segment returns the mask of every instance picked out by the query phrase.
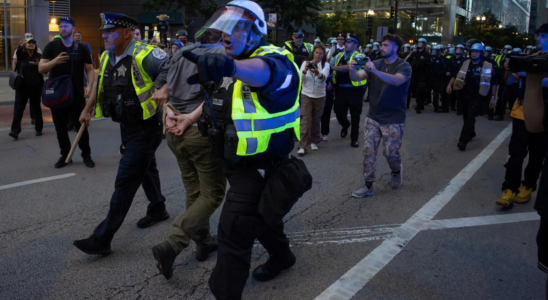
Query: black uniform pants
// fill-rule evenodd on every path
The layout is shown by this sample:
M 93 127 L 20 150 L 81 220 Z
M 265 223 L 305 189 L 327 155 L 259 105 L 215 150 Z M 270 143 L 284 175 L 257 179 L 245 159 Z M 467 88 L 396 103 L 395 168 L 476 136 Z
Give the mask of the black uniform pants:
M 256 238 L 262 244 L 271 256 L 282 256 L 289 251 L 289 241 L 284 233 L 284 224 L 282 218 L 274 224 L 266 223 L 258 210 L 262 192 L 267 182 L 258 170 L 268 167 L 246 166 L 226 173 L 230 186 L 220 218 L 218 230 L 218 243 L 217 262 L 209 280 L 209 286 L 216 299 L 241 299 L 243 290 L 248 279 L 253 246 Z M 266 169 L 266 175 L 270 172 Z
M 155 157 L 155 152 L 162 140 L 162 128 L 157 118 L 153 117 L 139 125 L 121 125 L 121 129 L 124 137 L 125 151 L 120 161 L 117 175 L 115 183 L 115 189 L 110 202 L 110 209 L 106 218 L 95 229 L 94 234 L 102 243 L 110 243 L 114 235 L 122 224 L 128 212 L 136 193 L 140 186 L 142 186 L 147 198 L 150 202 L 147 211 L 147 215 L 151 215 L 163 214 L 165 210 L 165 198 L 161 192 L 160 180 Z
M 498 97 L 496 105 L 496 114 L 497 116 L 501 115 L 504 116 L 505 112 L 505 94 L 508 86 L 505 84 L 499 84 L 498 93 Z
M 412 97 L 416 97 L 416 83 L 414 79 L 412 77 L 410 84 L 407 94 L 407 109 L 409 109 L 410 108 L 411 100 Z
M 337 119 L 343 128 L 347 128 L 351 127 L 351 141 L 358 141 L 359 135 L 360 116 L 362 112 L 364 91 L 362 87 L 336 87 L 336 96 L 334 105 Z M 348 111 L 350 111 L 351 121 L 347 119 Z
M 424 107 L 427 102 L 428 98 L 429 100 L 431 96 L 431 89 L 428 82 L 418 82 L 417 85 L 417 99 L 416 97 L 417 105 L 416 110 L 424 110 Z
M 83 99 L 75 99 L 75 102 L 71 105 L 65 108 L 59 109 L 52 109 L 51 112 L 53 121 L 57 135 L 58 142 L 61 150 L 60 152 L 61 156 L 65 157 L 69 154 L 71 147 L 71 143 L 67 129 L 67 125 L 70 119 L 76 125 L 76 129 L 79 130 L 80 126 L 79 117 L 85 106 L 85 100 Z M 85 128 L 78 145 L 82 152 L 81 157 L 90 157 L 91 151 L 89 144 L 89 136 L 87 128 Z
M 430 80 L 430 84 L 433 92 L 433 104 L 435 112 L 440 110 L 440 100 L 442 97 L 442 93 L 446 93 L 442 90 L 443 80 L 442 75 L 434 74 L 433 74 Z
M 509 146 L 509 158 L 506 164 L 504 165 L 506 169 L 505 180 L 502 186 L 502 190 L 510 189 L 517 194 L 521 184 L 536 191 L 537 184 L 543 164 L 547 148 L 547 137 L 545 132 L 539 133 L 529 133 L 526 128 L 523 120 L 512 118 L 512 134 Z M 524 179 L 521 183 L 523 162 L 529 152 L 529 160 L 527 166 L 524 171 Z
M 460 135 L 459 142 L 466 144 L 471 141 L 474 136 L 476 135 L 475 130 L 475 119 L 481 109 L 485 97 L 479 95 L 473 96 L 468 95 L 470 94 L 464 94 L 462 91 L 460 94 L 463 112 L 463 119 L 464 123 Z
M 510 106 L 511 108 L 518 96 L 518 87 L 517 83 L 512 85 L 504 85 L 503 92 L 502 91 L 501 101 L 498 101 L 496 107 L 496 115 L 499 116 L 504 116 L 506 112 L 507 107 Z
M 30 104 L 30 110 L 31 118 L 35 120 L 35 129 L 37 132 L 41 132 L 43 128 L 43 121 L 41 107 L 41 97 L 42 85 L 35 86 L 25 86 L 18 91 L 17 90 L 15 95 L 16 97 L 14 105 L 14 112 L 13 119 L 10 131 L 17 134 L 21 132 L 21 124 L 24 112 L 28 101 Z
M 444 77 L 442 80 L 440 89 L 441 97 L 441 110 L 444 112 L 448 112 L 450 108 L 451 100 L 451 94 L 447 94 L 446 90 L 448 85 L 450 81 L 450 78 Z
M 334 101 L 334 91 L 333 89 L 330 91 L 326 91 L 326 100 L 323 113 L 321 119 L 321 134 L 324 135 L 328 135 L 330 131 L 331 112 L 332 112 Z

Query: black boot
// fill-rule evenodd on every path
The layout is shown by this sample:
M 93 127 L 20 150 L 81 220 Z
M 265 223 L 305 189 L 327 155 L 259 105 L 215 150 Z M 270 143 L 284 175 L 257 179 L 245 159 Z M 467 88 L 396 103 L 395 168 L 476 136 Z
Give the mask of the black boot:
M 147 228 L 157 223 L 158 222 L 160 222 L 169 218 L 169 214 L 164 210 L 164 211 L 160 213 L 152 215 L 147 215 L 139 220 L 137 224 L 137 227 L 142 228 Z
M 457 147 L 460 149 L 458 150 L 465 151 L 466 147 L 466 143 L 459 142 L 457 145 Z
M 94 255 L 107 255 L 111 253 L 110 243 L 106 244 L 101 242 L 92 234 L 89 238 L 80 240 L 73 241 L 73 245 L 81 251 L 87 254 Z
M 169 280 L 173 275 L 173 266 L 175 259 L 177 255 L 174 250 L 170 243 L 166 241 L 153 247 L 152 249 L 154 257 L 157 262 L 157 267 L 160 272 L 165 278 Z
M 270 256 L 268 260 L 265 264 L 259 266 L 253 271 L 252 276 L 258 281 L 268 281 L 273 279 L 278 276 L 281 271 L 289 268 L 293 266 L 296 262 L 296 258 L 289 248 L 287 254 L 283 257 Z
M 214 236 L 209 244 L 198 244 L 197 242 L 196 255 L 196 260 L 202 262 L 208 259 L 210 253 L 217 251 L 218 246 L 217 241 L 215 237 Z

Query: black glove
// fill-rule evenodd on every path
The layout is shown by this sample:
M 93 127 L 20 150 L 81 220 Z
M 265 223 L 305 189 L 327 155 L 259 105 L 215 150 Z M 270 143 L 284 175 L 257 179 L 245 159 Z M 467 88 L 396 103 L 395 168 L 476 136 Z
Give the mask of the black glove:
M 234 59 L 223 54 L 215 53 L 208 53 L 200 55 L 196 55 L 190 51 L 184 51 L 182 54 L 185 58 L 197 65 L 198 73 L 189 77 L 187 80 L 188 84 L 194 84 L 212 82 L 220 82 L 223 77 L 230 77 L 234 75 L 235 71 L 235 66 Z

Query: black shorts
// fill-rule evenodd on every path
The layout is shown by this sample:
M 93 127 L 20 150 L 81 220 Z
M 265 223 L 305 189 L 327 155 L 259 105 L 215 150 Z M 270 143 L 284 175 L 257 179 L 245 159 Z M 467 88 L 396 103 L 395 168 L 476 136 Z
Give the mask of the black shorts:
M 541 216 L 541 220 L 536 242 L 537 240 L 538 254 L 538 268 L 544 272 L 548 274 L 548 219 Z

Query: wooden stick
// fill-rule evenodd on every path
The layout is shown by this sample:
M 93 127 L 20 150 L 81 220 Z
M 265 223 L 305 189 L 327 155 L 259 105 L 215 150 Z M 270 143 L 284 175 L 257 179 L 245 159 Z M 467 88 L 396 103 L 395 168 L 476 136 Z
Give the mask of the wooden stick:
M 66 159 L 65 163 L 68 164 L 72 157 L 75 151 L 79 141 L 81 137 L 86 126 L 85 123 L 82 123 L 75 140 L 74 141 L 70 151 Z

